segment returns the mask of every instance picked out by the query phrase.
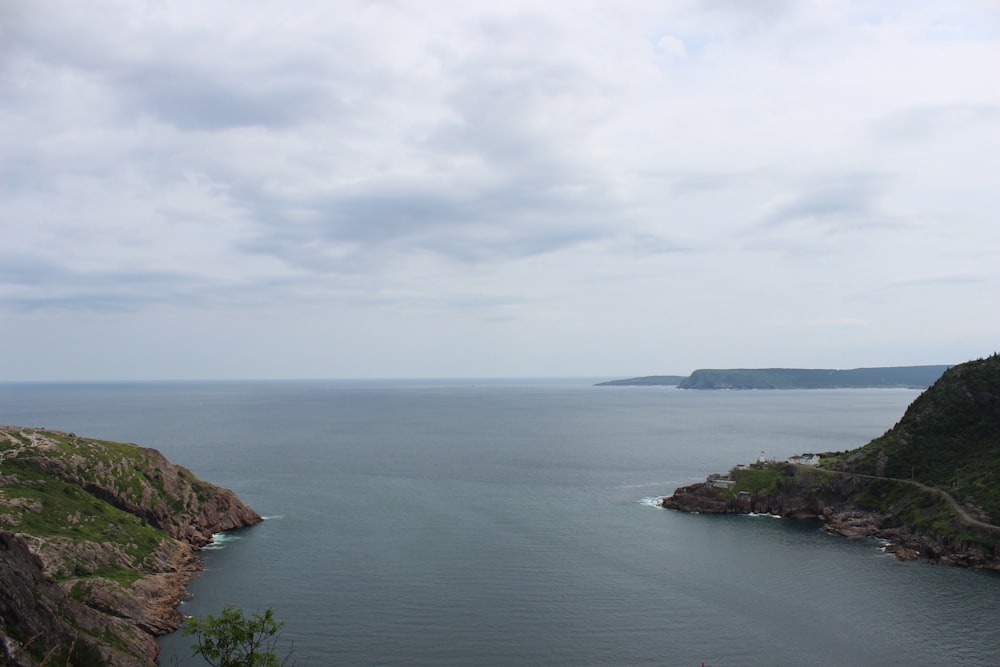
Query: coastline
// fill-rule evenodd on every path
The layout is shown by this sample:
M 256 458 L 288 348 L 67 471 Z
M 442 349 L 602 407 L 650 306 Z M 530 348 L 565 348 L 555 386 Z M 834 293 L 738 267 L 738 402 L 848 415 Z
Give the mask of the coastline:
M 252 526 L 264 520 L 229 490 L 204 482 L 185 468 L 170 463 L 159 451 L 130 444 L 94 440 L 59 431 L 0 425 L 0 579 L 5 583 L 0 598 L 0 652 L 6 664 L 29 667 L 56 662 L 109 665 L 113 667 L 155 666 L 160 647 L 155 638 L 178 630 L 184 618 L 177 606 L 188 597 L 187 586 L 205 567 L 197 552 L 211 544 L 216 533 Z
M 826 532 L 848 538 L 873 538 L 884 542 L 883 550 L 902 560 L 924 560 L 931 564 L 943 563 L 978 569 L 1000 571 L 1000 554 L 989 552 L 971 540 L 948 540 L 916 531 L 894 516 L 857 506 L 856 499 L 864 489 L 864 479 L 832 475 L 817 484 L 817 475 L 810 475 L 810 471 L 796 471 L 797 474 L 786 479 L 780 491 L 763 493 L 731 492 L 708 481 L 677 488 L 673 494 L 662 499 L 660 507 L 693 514 L 717 514 L 770 515 L 792 520 L 819 520 Z

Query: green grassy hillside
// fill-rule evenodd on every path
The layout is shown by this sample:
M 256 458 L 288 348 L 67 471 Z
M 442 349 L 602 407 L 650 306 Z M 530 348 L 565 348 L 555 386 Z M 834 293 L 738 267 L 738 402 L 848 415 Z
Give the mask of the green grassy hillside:
M 1000 522 L 1000 356 L 994 356 L 961 364 L 946 371 L 939 380 L 912 403 L 900 421 L 882 436 L 844 458 L 843 469 L 883 477 L 911 479 L 948 492 L 982 519 L 995 524 Z

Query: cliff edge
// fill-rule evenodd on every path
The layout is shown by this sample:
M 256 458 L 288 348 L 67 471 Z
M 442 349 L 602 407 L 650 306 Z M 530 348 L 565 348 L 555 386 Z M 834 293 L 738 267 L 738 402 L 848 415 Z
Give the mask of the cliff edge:
M 185 468 L 171 464 L 159 451 L 134 445 L 79 437 L 72 433 L 0 425 L 0 654 L 9 666 L 66 665 L 153 666 L 159 649 L 154 637 L 177 630 L 183 616 L 175 609 L 184 597 L 186 585 L 202 568 L 195 551 L 211 542 L 214 533 L 250 526 L 263 520 L 230 491 L 202 481 Z

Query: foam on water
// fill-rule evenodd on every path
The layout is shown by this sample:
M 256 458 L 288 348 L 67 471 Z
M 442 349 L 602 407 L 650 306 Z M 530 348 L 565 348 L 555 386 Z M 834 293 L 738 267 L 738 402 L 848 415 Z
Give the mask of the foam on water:
M 636 501 L 640 504 L 652 507 L 661 508 L 661 504 L 665 496 L 650 496 L 648 497 L 643 497 Z
M 216 550 L 225 548 L 226 544 L 230 542 L 242 539 L 241 537 L 223 532 L 212 534 L 212 542 L 202 548 L 205 550 Z

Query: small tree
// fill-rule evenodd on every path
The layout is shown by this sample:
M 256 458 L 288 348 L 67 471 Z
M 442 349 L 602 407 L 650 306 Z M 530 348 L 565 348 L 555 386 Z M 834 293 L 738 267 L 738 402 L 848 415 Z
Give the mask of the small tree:
M 193 655 L 199 655 L 214 667 L 282 667 L 291 656 L 291 651 L 281 663 L 275 650 L 283 623 L 275 620 L 271 608 L 266 609 L 263 613 L 255 612 L 248 617 L 236 606 L 228 604 L 219 616 L 192 617 L 186 620 L 182 628 L 182 636 L 195 636 L 197 642 L 192 645 Z

